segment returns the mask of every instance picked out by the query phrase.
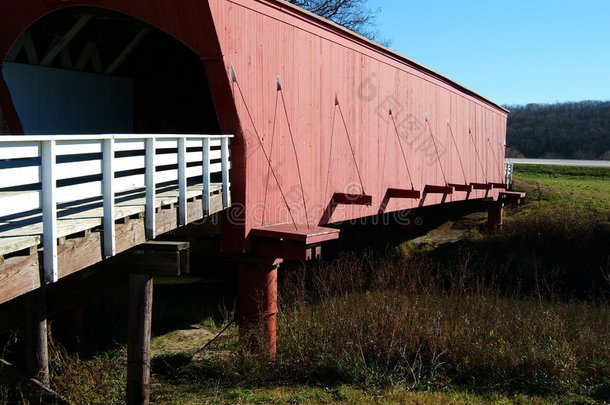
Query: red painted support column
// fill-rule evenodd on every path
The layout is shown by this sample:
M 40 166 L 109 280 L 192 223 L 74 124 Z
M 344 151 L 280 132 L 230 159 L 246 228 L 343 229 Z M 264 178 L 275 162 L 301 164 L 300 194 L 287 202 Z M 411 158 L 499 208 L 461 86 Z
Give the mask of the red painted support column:
M 255 351 L 260 343 L 265 345 L 271 359 L 275 359 L 277 338 L 276 327 L 278 309 L 277 298 L 277 271 L 282 259 L 260 259 L 241 262 L 239 267 L 238 282 L 237 317 L 242 343 L 248 346 Z
M 503 208 L 504 204 L 499 202 L 492 202 L 488 207 L 488 229 L 491 231 L 502 228 L 503 224 Z

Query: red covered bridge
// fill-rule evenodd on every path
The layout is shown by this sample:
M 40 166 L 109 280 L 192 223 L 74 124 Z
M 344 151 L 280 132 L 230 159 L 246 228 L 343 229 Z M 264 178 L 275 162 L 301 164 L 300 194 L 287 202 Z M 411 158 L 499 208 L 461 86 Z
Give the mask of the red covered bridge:
M 515 197 L 505 191 L 504 156 L 507 110 L 464 87 L 406 58 L 305 11 L 277 0 L 5 0 L 0 7 L 0 104 L 12 136 L 0 137 L 0 249 L 4 259 L 0 267 L 0 303 L 37 292 L 69 275 L 150 240 L 215 212 L 222 212 L 222 251 L 240 263 L 239 320 L 244 327 L 259 315 L 255 291 L 265 291 L 265 312 L 272 353 L 275 342 L 276 268 L 283 259 L 304 259 L 319 256 L 325 241 L 340 237 L 336 222 L 455 201 L 483 199 L 499 202 L 491 212 L 497 218 L 502 203 Z M 151 272 L 131 278 L 135 296 L 144 289 L 137 304 L 146 306 Z M 153 252 L 181 251 L 158 242 L 141 245 Z M 146 325 L 133 330 L 146 334 Z

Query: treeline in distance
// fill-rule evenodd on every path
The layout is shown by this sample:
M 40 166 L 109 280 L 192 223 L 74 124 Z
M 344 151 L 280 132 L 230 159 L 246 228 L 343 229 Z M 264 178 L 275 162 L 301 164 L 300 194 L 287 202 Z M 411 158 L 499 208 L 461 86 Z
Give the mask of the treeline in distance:
M 529 104 L 521 106 L 506 106 L 511 112 L 508 119 L 507 152 L 507 157 L 546 158 L 575 159 L 593 159 L 610 160 L 610 101 L 583 101 L 552 104 Z

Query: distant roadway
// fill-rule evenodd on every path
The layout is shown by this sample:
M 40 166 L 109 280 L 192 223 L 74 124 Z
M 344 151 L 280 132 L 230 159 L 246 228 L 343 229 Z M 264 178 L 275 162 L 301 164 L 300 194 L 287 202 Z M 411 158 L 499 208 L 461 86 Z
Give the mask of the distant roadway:
M 520 164 L 539 165 L 571 166 L 582 167 L 606 167 L 610 168 L 610 161 L 604 160 L 581 160 L 559 159 L 539 159 L 517 158 L 505 158 L 506 163 Z

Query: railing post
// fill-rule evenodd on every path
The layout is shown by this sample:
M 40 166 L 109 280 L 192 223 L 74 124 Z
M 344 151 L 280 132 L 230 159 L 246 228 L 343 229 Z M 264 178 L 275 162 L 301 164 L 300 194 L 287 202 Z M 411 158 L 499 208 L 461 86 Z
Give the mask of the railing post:
M 230 193 L 229 172 L 229 138 L 223 137 L 221 140 L 221 159 L 222 181 L 222 190 L 223 208 L 228 208 L 231 203 Z
M 103 139 L 103 160 L 102 164 L 103 174 L 102 184 L 103 200 L 103 242 L 104 256 L 109 257 L 116 255 L 115 228 L 115 202 L 114 179 L 114 138 Z
M 186 155 L 187 151 L 186 146 L 186 139 L 183 137 L 178 139 L 178 174 L 179 196 L 179 225 L 185 226 L 188 222 L 187 199 L 187 179 L 186 170 L 187 166 L 186 162 L 187 160 Z
M 42 188 L 43 237 L 43 245 L 44 249 L 43 258 L 43 264 L 44 282 L 56 282 L 58 278 L 57 239 L 57 217 L 56 174 L 56 140 L 41 141 L 41 166 Z
M 514 166 L 513 168 L 513 163 L 507 162 L 505 164 L 505 183 L 508 185 L 512 184 L 513 172 Z
M 210 213 L 210 194 L 211 190 L 210 169 L 210 138 L 204 138 L 202 143 L 203 147 L 202 153 L 203 153 L 202 159 L 203 185 L 202 201 L 203 207 L 203 212 L 204 216 L 208 216 Z
M 155 172 L 156 168 L 155 161 L 155 137 L 151 137 L 145 139 L 145 178 L 146 196 L 145 221 L 146 239 L 154 239 L 156 236 L 156 211 L 155 207 L 156 191 Z

